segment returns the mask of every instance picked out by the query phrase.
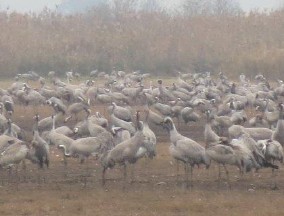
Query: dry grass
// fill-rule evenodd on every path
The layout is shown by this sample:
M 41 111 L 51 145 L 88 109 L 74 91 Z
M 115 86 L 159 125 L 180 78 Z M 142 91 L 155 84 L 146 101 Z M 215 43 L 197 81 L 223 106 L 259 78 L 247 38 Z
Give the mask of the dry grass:
M 76 189 L 69 191 L 48 190 L 30 191 L 32 192 L 24 191 L 17 192 L 17 196 L 5 193 L 5 199 L 0 200 L 1 211 L 1 215 L 17 215 L 87 215 L 154 215 L 203 215 L 249 215 L 272 215 L 274 216 L 283 214 L 283 199 L 281 194 L 266 194 L 264 198 L 262 193 L 241 193 L 233 191 L 220 193 L 218 192 L 204 193 L 196 191 L 187 192 L 175 190 L 176 191 L 165 191 L 161 189 L 152 191 L 145 191 L 127 192 L 115 191 L 107 192 L 100 190 L 93 191 Z
M 282 35 L 284 30 L 282 23 L 284 11 L 275 12 L 267 14 L 252 13 L 248 15 L 230 16 L 185 17 L 179 16 L 171 17 L 163 13 L 154 13 L 127 11 L 113 11 L 107 8 L 97 8 L 84 15 L 63 16 L 49 11 L 45 11 L 38 15 L 32 14 L 21 15 L 16 13 L 8 14 L 0 11 L 0 23 L 2 31 L 0 33 L 0 45 L 1 49 L 0 74 L 10 77 L 18 73 L 23 73 L 29 70 L 35 70 L 45 75 L 50 69 L 61 73 L 72 70 L 87 74 L 96 67 L 100 70 L 111 71 L 113 66 L 127 71 L 139 69 L 143 71 L 162 75 L 173 74 L 175 69 L 185 71 L 211 71 L 215 73 L 222 71 L 234 76 L 242 72 L 252 76 L 258 73 L 263 73 L 268 76 L 283 78 L 282 68 L 284 67 L 282 60 L 284 56 Z
M 62 165 L 58 159 L 53 158 L 52 165 L 50 169 L 46 171 L 47 182 L 38 184 L 35 180 L 38 172 L 35 168 L 34 172 L 28 180 L 28 183 L 20 183 L 16 188 L 14 183 L 6 183 L 0 189 L 0 214 L 3 215 L 146 215 L 229 215 L 282 215 L 284 210 L 283 203 L 283 184 L 279 182 L 281 186 L 279 191 L 272 191 L 269 189 L 270 179 L 269 181 L 270 172 L 261 171 L 262 178 L 255 177 L 251 178 L 246 176 L 244 180 L 239 181 L 233 180 L 233 189 L 229 191 L 226 184 L 223 181 L 220 186 L 215 180 L 216 177 L 211 167 L 209 178 L 206 170 L 199 170 L 195 171 L 194 186 L 191 190 L 185 190 L 181 182 L 176 186 L 174 174 L 174 166 L 170 166 L 165 143 L 160 143 L 158 151 L 159 155 L 155 160 L 150 162 L 151 166 L 144 161 L 140 161 L 135 171 L 135 176 L 136 182 L 129 184 L 127 189 L 123 192 L 122 187 L 121 173 L 118 169 L 110 170 L 108 173 L 109 180 L 106 188 L 101 188 L 99 174 L 100 168 L 92 160 L 91 176 L 86 178 L 88 178 L 86 187 L 81 176 L 85 168 L 83 164 L 81 170 L 78 161 L 72 161 L 68 169 L 67 177 L 63 175 Z M 252 182 L 256 186 L 256 190 L 252 193 L 247 190 Z M 164 184 L 156 185 L 163 180 Z

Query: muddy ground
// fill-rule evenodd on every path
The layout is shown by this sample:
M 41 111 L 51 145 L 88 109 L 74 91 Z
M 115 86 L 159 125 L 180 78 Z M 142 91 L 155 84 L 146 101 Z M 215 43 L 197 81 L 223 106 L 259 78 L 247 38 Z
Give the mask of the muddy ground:
M 49 169 L 40 170 L 33 164 L 27 162 L 25 172 L 20 165 L 17 173 L 15 167 L 10 173 L 6 170 L 1 170 L 0 191 L 0 215 L 26 215 L 43 216 L 54 215 L 58 216 L 97 215 L 195 215 L 284 215 L 284 177 L 283 166 L 273 177 L 270 169 L 264 169 L 256 173 L 249 173 L 241 178 L 236 167 L 229 167 L 231 188 L 229 188 L 224 171 L 222 180 L 218 182 L 218 166 L 213 163 L 208 171 L 204 167 L 194 168 L 192 187 L 186 190 L 185 186 L 182 166 L 180 166 L 178 177 L 176 171 L 176 164 L 168 153 L 169 137 L 162 128 L 154 128 L 158 138 L 157 155 L 153 160 L 142 159 L 133 167 L 128 167 L 128 181 L 124 190 L 124 183 L 122 177 L 122 170 L 118 167 L 107 171 L 107 182 L 104 188 L 101 184 L 101 167 L 99 162 L 93 158 L 89 159 L 88 163 L 80 164 L 77 158 L 69 158 L 67 168 L 62 161 L 62 153 L 57 149 L 51 146 L 51 161 Z M 46 107 L 40 107 L 36 109 L 30 107 L 26 108 L 17 106 L 13 121 L 26 130 L 28 139 L 31 139 L 31 130 L 33 123 L 33 115 L 37 112 L 43 117 L 48 116 L 52 111 Z M 204 121 L 186 126 L 180 123 L 179 131 L 183 134 L 188 136 L 203 144 Z M 131 184 L 131 170 L 134 170 L 134 180 Z M 103 111 L 103 107 L 96 107 L 92 109 Z

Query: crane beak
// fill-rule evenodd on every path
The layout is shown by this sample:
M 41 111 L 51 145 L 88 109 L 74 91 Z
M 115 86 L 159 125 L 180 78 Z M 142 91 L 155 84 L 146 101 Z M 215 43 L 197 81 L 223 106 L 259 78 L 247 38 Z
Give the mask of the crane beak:
M 66 123 L 68 121 L 73 117 L 71 116 L 67 116 L 69 117 L 65 118 L 64 122 Z

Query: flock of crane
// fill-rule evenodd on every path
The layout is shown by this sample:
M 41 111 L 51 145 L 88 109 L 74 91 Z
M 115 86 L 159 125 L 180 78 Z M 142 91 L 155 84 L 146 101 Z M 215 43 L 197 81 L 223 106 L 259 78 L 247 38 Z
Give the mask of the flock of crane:
M 109 74 L 92 70 L 89 81 L 80 82 L 80 73 L 67 72 L 65 82 L 57 76 L 55 72 L 49 72 L 46 78 L 41 77 L 36 73 L 19 74 L 15 77 L 15 81 L 8 89 L 0 89 L 0 132 L 0 167 L 7 168 L 28 160 L 42 168 L 49 167 L 51 155 L 50 148 L 62 149 L 62 157 L 67 167 L 67 157 L 74 157 L 79 158 L 81 162 L 88 161 L 88 157 L 95 157 L 99 160 L 102 167 L 102 184 L 106 183 L 105 173 L 116 165 L 123 166 L 123 175 L 126 183 L 127 164 L 134 164 L 141 158 L 145 157 L 153 159 L 158 153 L 156 149 L 157 140 L 155 133 L 158 128 L 165 129 L 169 134 L 169 153 L 176 161 L 184 164 L 186 186 L 189 186 L 189 172 L 193 177 L 193 167 L 203 165 L 209 169 L 212 162 L 219 164 L 219 178 L 221 178 L 220 166 L 224 167 L 229 185 L 229 172 L 226 166 L 231 165 L 238 167 L 241 177 L 245 172 L 257 171 L 262 168 L 280 169 L 277 161 L 283 163 L 284 127 L 284 105 L 282 101 L 284 97 L 284 83 L 280 80 L 272 86 L 263 75 L 258 75 L 251 81 L 242 74 L 237 82 L 230 81 L 222 72 L 215 78 L 209 73 L 179 74 L 172 84 L 166 86 L 164 80 L 151 81 L 149 86 L 145 87 L 149 74 L 143 74 L 138 71 L 130 73 L 115 70 Z M 33 136 L 30 140 L 26 135 L 27 131 L 20 128 L 14 120 L 16 106 L 31 107 L 38 113 L 40 107 L 46 106 L 53 111 L 52 115 L 42 119 L 37 113 L 34 117 Z M 204 133 L 204 143 L 199 143 L 188 137 L 181 135 L 178 131 L 181 122 L 190 130 L 190 124 L 197 122 L 204 122 L 205 118 Z M 102 114 L 96 110 L 96 106 L 103 106 L 105 110 Z M 39 88 L 31 88 L 30 82 L 38 82 Z M 70 127 L 72 121 L 74 126 Z

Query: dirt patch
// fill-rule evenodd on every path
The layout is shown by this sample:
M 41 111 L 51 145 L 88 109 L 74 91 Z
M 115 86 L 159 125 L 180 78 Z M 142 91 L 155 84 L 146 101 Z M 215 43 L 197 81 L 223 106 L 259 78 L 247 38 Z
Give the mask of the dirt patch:
M 101 184 L 101 167 L 99 162 L 93 158 L 89 159 L 88 164 L 80 164 L 78 159 L 74 158 L 68 159 L 68 164 L 66 168 L 62 161 L 62 152 L 51 146 L 51 161 L 49 169 L 39 170 L 35 165 L 28 163 L 25 172 L 20 166 L 17 173 L 13 168 L 12 174 L 5 170 L 1 170 L 0 193 L 0 215 L 66 215 L 70 216 L 77 215 L 179 215 L 283 215 L 284 209 L 283 203 L 284 199 L 284 177 L 282 168 L 273 178 L 270 169 L 264 169 L 256 173 L 248 173 L 242 179 L 235 167 L 229 167 L 232 190 L 230 190 L 225 179 L 225 173 L 222 173 L 223 179 L 217 182 L 218 166 L 213 163 L 208 171 L 203 167 L 195 168 L 193 174 L 192 188 L 185 189 L 183 170 L 181 164 L 177 175 L 175 162 L 168 153 L 169 137 L 163 129 L 154 127 L 158 139 L 157 150 L 158 154 L 154 160 L 142 159 L 133 167 L 128 167 L 128 179 L 127 188 L 123 190 L 122 170 L 118 167 L 107 171 L 107 182 L 104 188 Z M 23 108 L 17 105 L 13 121 L 26 131 L 28 137 L 31 138 L 33 121 L 32 117 L 37 112 L 43 117 L 50 115 L 53 110 L 44 106 L 35 110 L 29 107 Z M 204 121 L 189 125 L 180 124 L 179 131 L 203 144 Z M 104 111 L 105 107 L 94 107 L 93 111 Z M 130 183 L 132 169 L 134 173 L 134 182 Z

